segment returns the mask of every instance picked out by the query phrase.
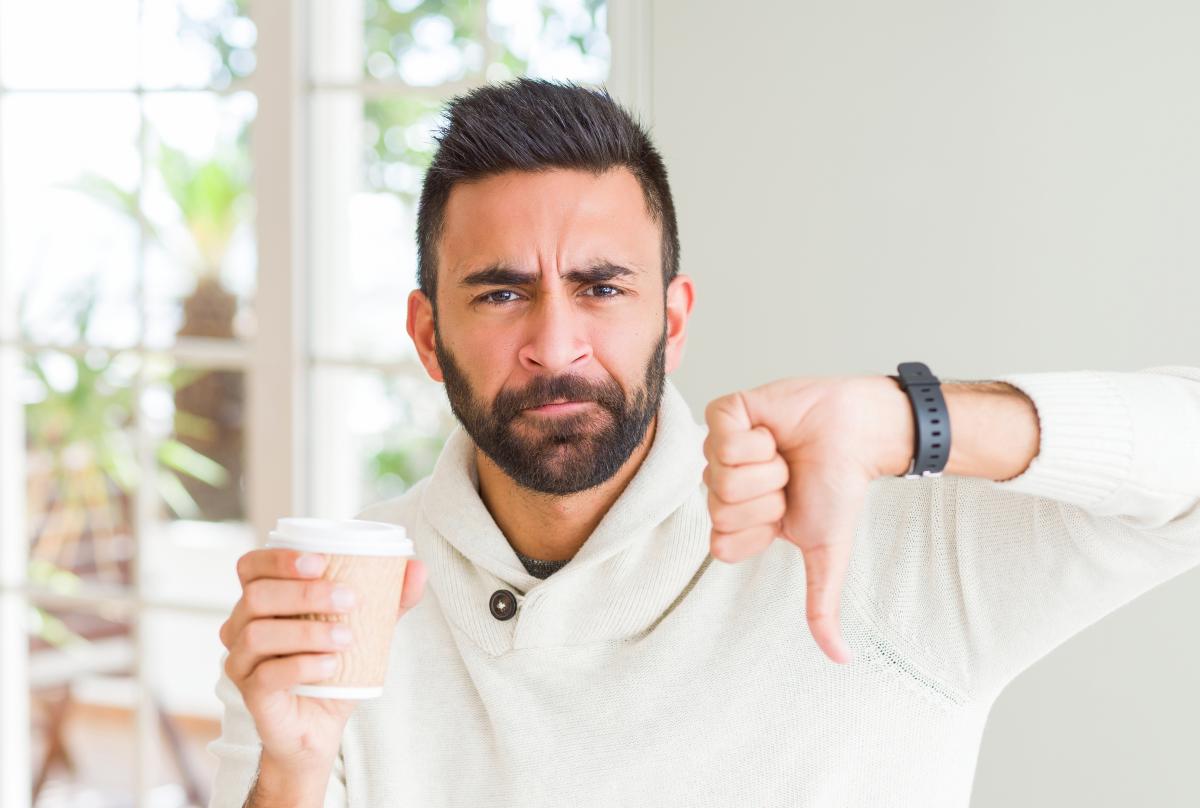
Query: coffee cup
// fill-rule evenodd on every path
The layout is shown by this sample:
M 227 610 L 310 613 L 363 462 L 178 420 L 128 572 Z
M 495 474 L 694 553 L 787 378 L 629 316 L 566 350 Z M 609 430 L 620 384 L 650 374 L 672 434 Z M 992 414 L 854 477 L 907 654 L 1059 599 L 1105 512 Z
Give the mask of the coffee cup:
M 311 697 L 347 699 L 369 699 L 382 694 L 408 557 L 414 556 L 413 544 L 402 526 L 365 520 L 340 520 L 309 518 L 281 518 L 267 540 L 266 547 L 290 549 L 329 556 L 322 578 L 353 589 L 356 597 L 354 607 L 346 613 L 299 615 L 300 619 L 343 622 L 350 627 L 353 638 L 351 647 L 337 654 L 338 664 L 333 675 L 320 682 L 295 686 L 292 692 Z

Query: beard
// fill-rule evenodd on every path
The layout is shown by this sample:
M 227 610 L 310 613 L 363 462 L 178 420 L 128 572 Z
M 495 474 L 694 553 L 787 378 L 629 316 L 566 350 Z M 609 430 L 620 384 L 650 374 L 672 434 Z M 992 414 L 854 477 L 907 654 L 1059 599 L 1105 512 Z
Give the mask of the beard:
M 596 383 L 573 374 L 536 377 L 521 390 L 501 390 L 490 405 L 481 401 L 435 329 L 435 347 L 451 409 L 477 446 L 518 485 L 535 492 L 559 496 L 590 489 L 610 479 L 624 464 L 646 435 L 647 429 L 659 407 L 664 387 L 666 326 L 645 368 L 641 386 L 628 395 L 613 378 Z M 529 415 L 522 411 L 558 400 L 594 402 L 586 411 L 560 416 Z

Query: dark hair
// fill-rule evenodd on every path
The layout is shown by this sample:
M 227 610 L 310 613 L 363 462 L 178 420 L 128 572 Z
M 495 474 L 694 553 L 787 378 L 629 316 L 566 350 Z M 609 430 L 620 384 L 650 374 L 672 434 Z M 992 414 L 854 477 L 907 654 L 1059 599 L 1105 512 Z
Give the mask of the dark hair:
M 453 186 L 513 170 L 534 172 L 555 168 L 584 170 L 599 174 L 616 167 L 627 167 L 639 181 L 650 217 L 661 225 L 664 288 L 677 273 L 680 249 L 675 212 L 663 160 L 644 129 L 605 90 L 537 79 L 521 78 L 511 81 L 479 87 L 453 99 L 446 110 L 447 122 L 435 137 L 439 145 L 424 179 L 417 215 L 418 285 L 436 307 L 437 245 L 443 230 L 445 209 Z

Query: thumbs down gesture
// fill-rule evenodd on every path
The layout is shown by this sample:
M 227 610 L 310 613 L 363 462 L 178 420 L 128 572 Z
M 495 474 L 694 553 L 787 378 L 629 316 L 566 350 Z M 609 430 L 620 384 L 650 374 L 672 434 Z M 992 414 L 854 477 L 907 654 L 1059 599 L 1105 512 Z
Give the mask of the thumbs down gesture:
M 762 552 L 778 537 L 797 545 L 803 556 L 807 583 L 807 620 L 816 643 L 830 659 L 843 664 L 853 659 L 839 629 L 839 603 L 851 555 L 851 545 L 870 481 L 880 476 L 904 474 L 912 456 L 915 431 L 910 403 L 898 384 L 888 377 L 789 378 L 713 400 L 705 410 L 709 431 L 703 447 L 707 462 L 704 475 L 712 524 L 710 552 L 715 559 L 733 563 Z
M 897 382 L 888 376 L 785 379 L 713 400 L 705 410 L 709 431 L 703 447 L 707 461 L 704 475 L 712 524 L 710 551 L 714 558 L 733 564 L 763 551 L 778 537 L 799 547 L 806 571 L 806 609 L 809 626 L 817 645 L 833 662 L 846 663 L 853 658 L 840 633 L 839 608 L 854 536 L 872 479 L 905 474 L 913 457 L 915 429 L 911 403 Z M 1036 405 L 1023 390 L 1001 381 L 941 382 L 954 437 L 943 474 L 1006 481 L 1024 473 L 1040 452 L 1041 430 Z

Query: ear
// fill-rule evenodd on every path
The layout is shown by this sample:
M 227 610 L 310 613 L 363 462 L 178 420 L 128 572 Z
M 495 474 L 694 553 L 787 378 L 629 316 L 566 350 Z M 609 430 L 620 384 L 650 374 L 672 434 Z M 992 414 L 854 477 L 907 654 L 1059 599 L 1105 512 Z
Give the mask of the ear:
M 675 276 L 667 288 L 666 297 L 667 342 L 665 350 L 665 373 L 672 373 L 681 362 L 686 339 L 686 325 L 694 304 L 695 294 L 694 284 L 690 277 L 681 274 Z
M 435 329 L 432 305 L 427 296 L 418 289 L 411 292 L 408 298 L 407 315 L 407 331 L 415 346 L 422 364 L 431 378 L 439 383 L 444 381 L 435 350 Z

